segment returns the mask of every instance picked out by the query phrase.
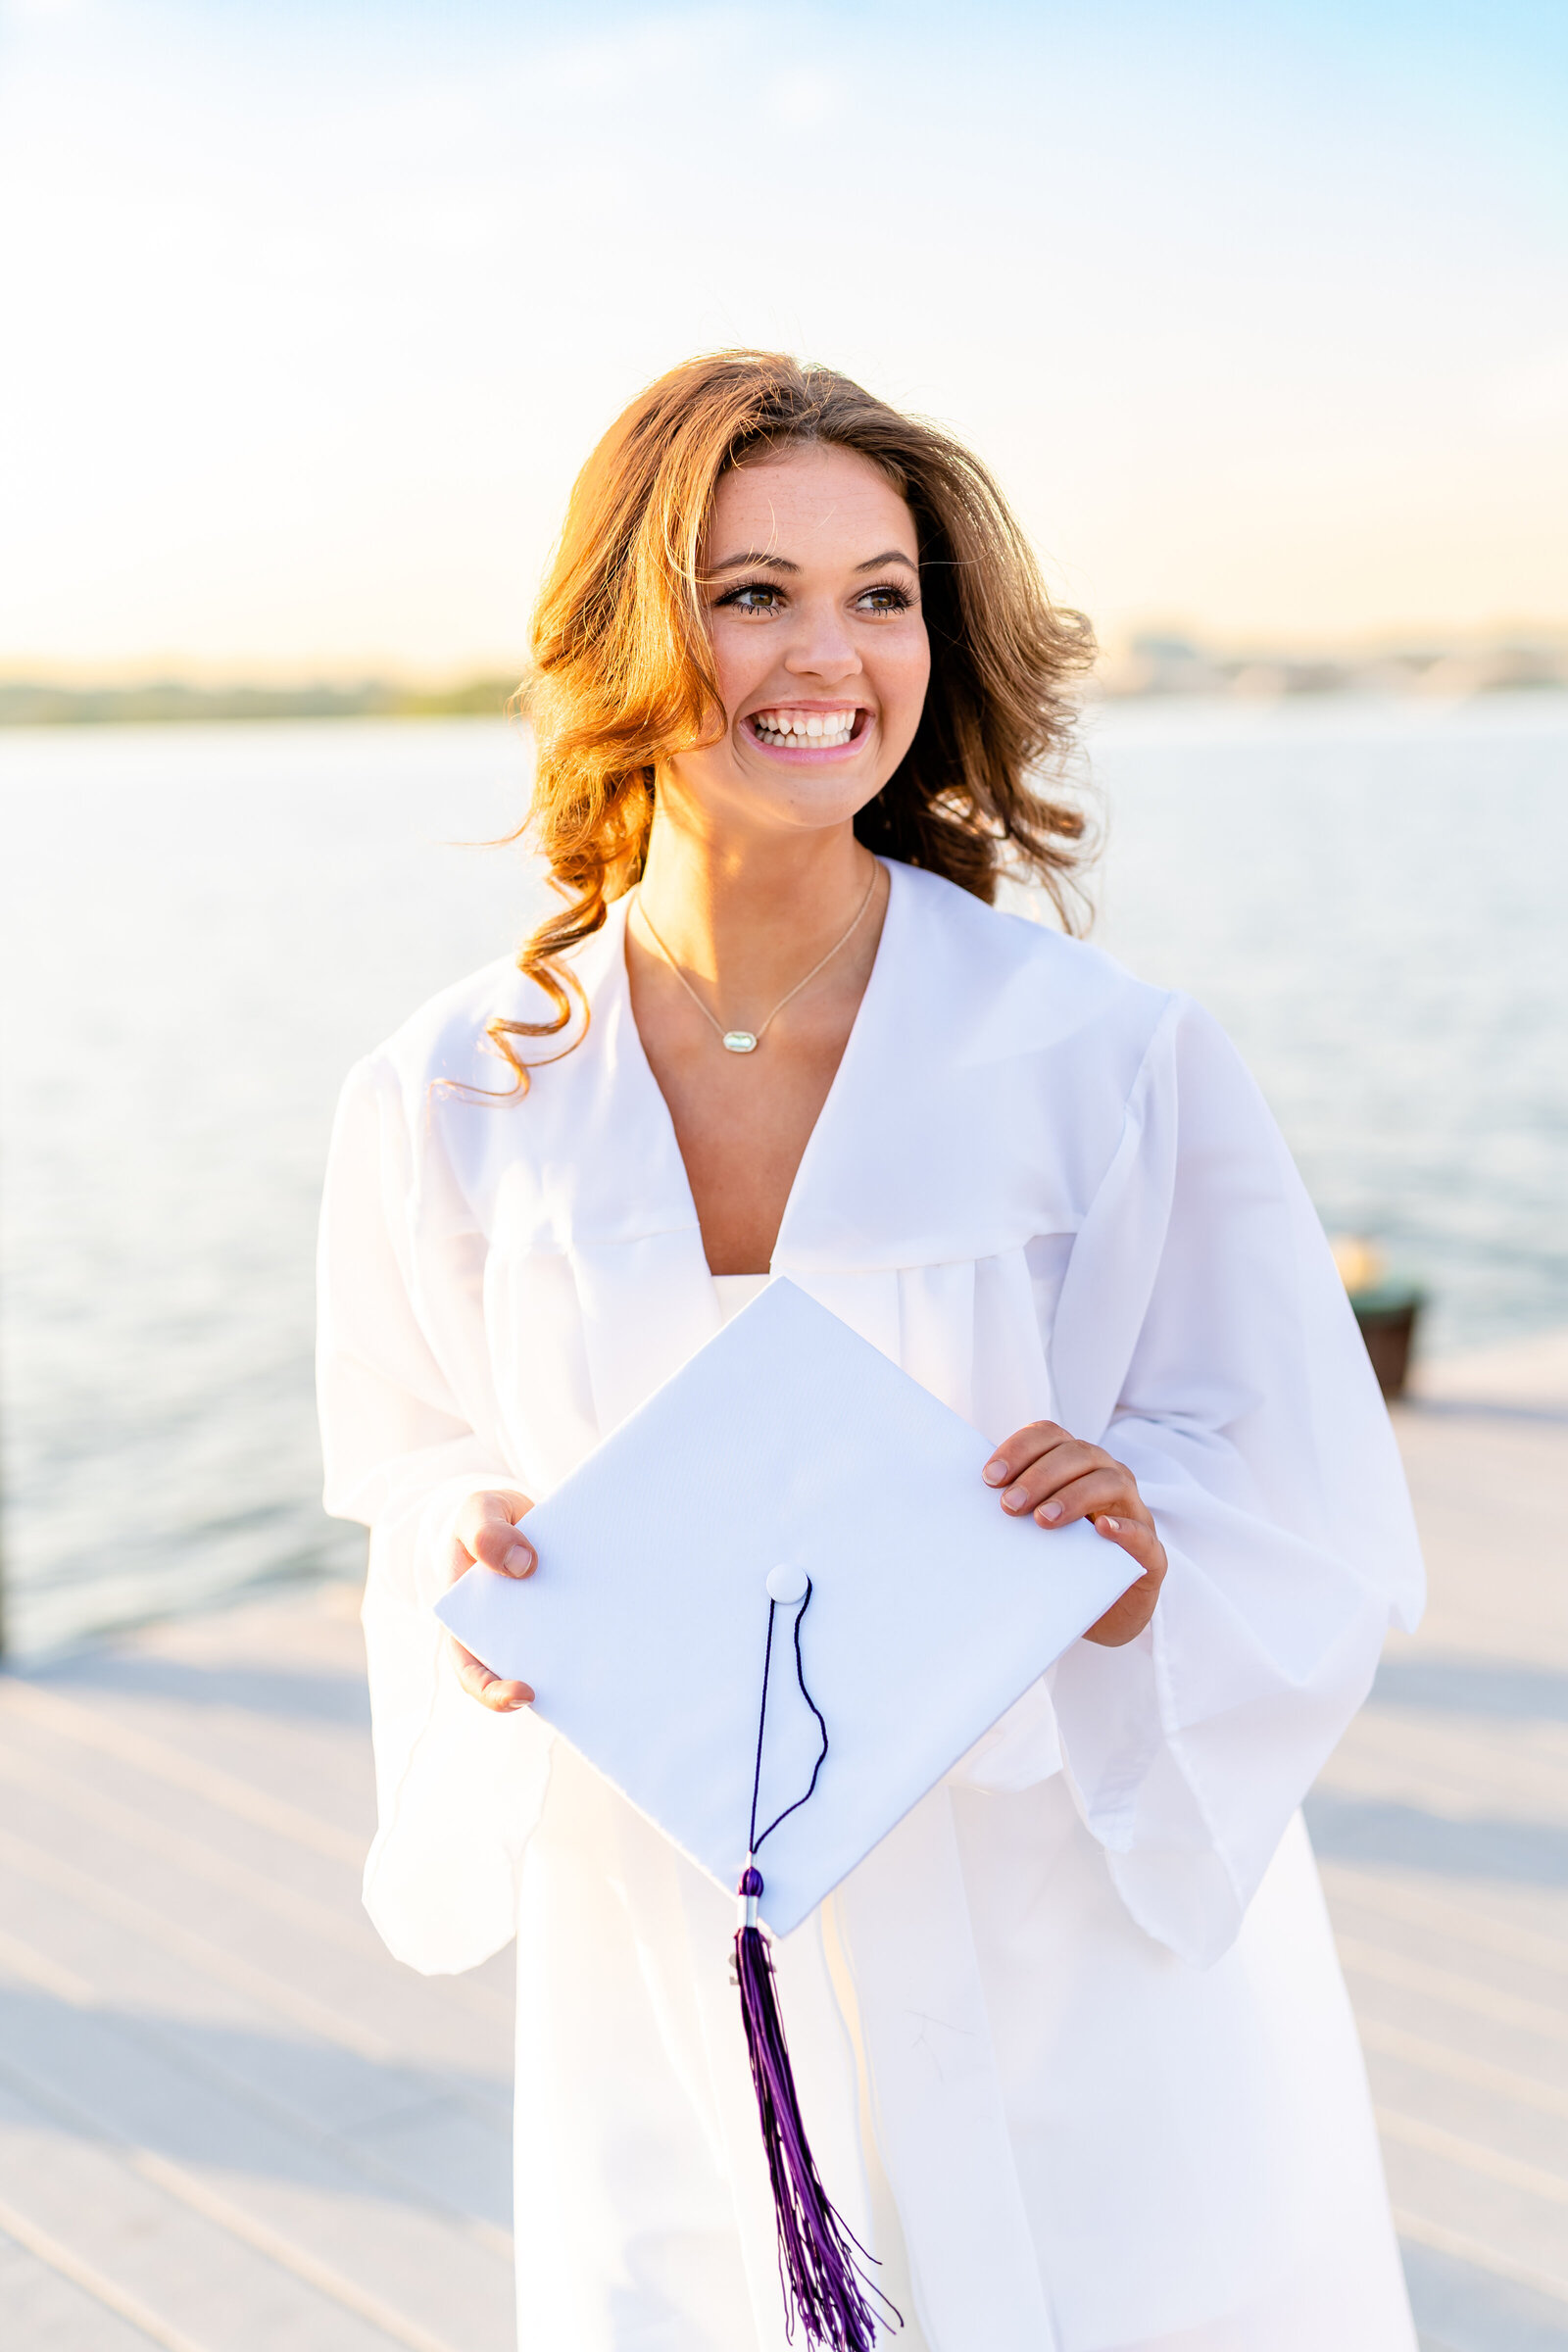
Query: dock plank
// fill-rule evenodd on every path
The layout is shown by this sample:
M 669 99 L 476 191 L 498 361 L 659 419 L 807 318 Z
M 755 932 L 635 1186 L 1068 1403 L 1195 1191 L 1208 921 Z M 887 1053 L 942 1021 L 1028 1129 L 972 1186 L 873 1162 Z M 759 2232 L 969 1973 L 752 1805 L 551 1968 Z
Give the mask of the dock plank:
M 113 2310 L 173 2352 L 383 2352 L 400 2340 L 243 2241 L 136 2165 L 134 2153 L 106 2146 L 69 2111 L 49 2109 L 0 2079 L 0 2214 L 11 2232 L 52 2249 Z
M 166 2052 L 103 2015 L 34 2001 L 25 2011 L 10 2003 L 0 2010 L 0 2080 L 67 2129 L 122 2152 L 142 2176 L 340 2305 L 370 2320 L 386 2333 L 440 2342 L 450 2334 L 452 2280 L 465 2280 L 462 2334 L 465 2345 L 506 2345 L 512 2327 L 512 2270 L 504 2252 L 461 2220 L 349 2160 L 325 2133 L 305 2133 L 171 2060 Z
M 5 2315 L 11 2342 L 48 2352 L 148 2352 L 148 2345 L 158 2340 L 99 2297 L 62 2249 L 43 2239 L 44 2252 L 0 2230 L 0 2312 Z

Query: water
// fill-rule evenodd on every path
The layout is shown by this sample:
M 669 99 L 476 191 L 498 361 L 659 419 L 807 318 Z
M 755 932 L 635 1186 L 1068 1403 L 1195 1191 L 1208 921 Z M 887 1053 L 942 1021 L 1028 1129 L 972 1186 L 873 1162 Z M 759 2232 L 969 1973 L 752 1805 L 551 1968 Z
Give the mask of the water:
M 521 751 L 504 726 L 343 723 L 315 726 L 73 730 L 0 736 L 4 1031 L 0 1038 L 0 1298 L 11 1634 L 21 1650 L 51 1644 L 107 1619 L 188 1605 L 251 1577 L 352 1566 L 364 1540 L 321 1514 L 311 1398 L 312 1233 L 332 1105 L 345 1069 L 431 991 L 506 949 L 535 887 L 516 856 L 438 846 L 496 835 L 516 821 L 524 791 Z
M 1108 798 L 1109 840 L 1098 936 L 1144 975 L 1189 989 L 1224 1021 L 1259 1078 L 1329 1229 L 1370 1233 L 1434 1294 L 1428 1343 L 1440 1352 L 1568 1320 L 1568 694 L 1497 697 L 1458 707 L 1323 701 L 1280 708 L 1114 706 L 1095 745 L 1095 771 Z
M 538 900 L 538 880 L 520 854 L 455 847 L 510 828 L 525 797 L 522 747 L 505 726 L 475 721 L 0 733 L 0 1314 L 11 1639 L 34 1652 L 105 1624 L 198 1603 L 248 1579 L 354 1569 L 364 1539 L 321 1516 L 310 1389 L 311 1250 L 319 1167 L 341 1073 L 430 991 L 511 946 Z M 1375 1232 L 1434 1288 L 1439 1348 L 1568 1320 L 1567 929 L 1559 913 L 1568 846 L 1568 698 L 1541 695 L 1450 709 L 1325 703 L 1289 708 L 1117 706 L 1098 717 L 1090 740 L 1109 834 L 1099 936 L 1144 974 L 1194 990 L 1227 1022 L 1259 1075 L 1330 1225 Z

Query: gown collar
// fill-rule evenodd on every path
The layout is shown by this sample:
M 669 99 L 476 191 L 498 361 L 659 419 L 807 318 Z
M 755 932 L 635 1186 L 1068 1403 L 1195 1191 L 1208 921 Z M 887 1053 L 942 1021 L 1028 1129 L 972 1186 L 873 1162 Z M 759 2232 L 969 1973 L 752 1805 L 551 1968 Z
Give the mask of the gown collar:
M 979 1258 L 1075 1219 L 1065 1201 L 1042 1205 L 1035 1174 L 1016 1148 L 1021 1056 L 1041 1056 L 1083 1016 L 1083 972 L 1063 973 L 1074 985 L 1056 987 L 1040 952 L 1054 937 L 1033 924 L 1004 918 L 933 876 L 887 860 L 889 899 L 875 961 L 837 1071 L 794 1176 L 771 1260 L 774 1273 L 833 1277 Z M 624 958 L 628 900 L 619 900 L 576 962 L 592 1016 L 585 1042 L 541 1077 L 561 1092 L 561 1111 L 576 1147 L 555 1155 L 556 1210 L 573 1249 L 662 1235 L 692 1237 L 700 1271 L 707 1273 L 693 1196 L 669 1112 L 635 1027 Z

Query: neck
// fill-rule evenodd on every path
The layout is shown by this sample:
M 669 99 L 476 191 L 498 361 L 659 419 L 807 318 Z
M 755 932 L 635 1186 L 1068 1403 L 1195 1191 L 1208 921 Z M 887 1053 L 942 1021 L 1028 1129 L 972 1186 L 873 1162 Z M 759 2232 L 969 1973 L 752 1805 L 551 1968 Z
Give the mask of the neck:
M 656 808 L 639 895 L 644 909 L 665 947 L 685 971 L 722 994 L 726 1002 L 747 1006 L 784 992 L 853 920 L 872 879 L 875 861 L 854 836 L 853 823 L 781 839 L 730 843 L 698 835 Z

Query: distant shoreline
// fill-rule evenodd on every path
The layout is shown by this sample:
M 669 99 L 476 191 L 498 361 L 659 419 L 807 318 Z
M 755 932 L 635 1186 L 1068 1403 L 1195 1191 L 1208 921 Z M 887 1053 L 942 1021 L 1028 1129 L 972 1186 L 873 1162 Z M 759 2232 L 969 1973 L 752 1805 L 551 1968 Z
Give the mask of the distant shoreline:
M 371 680 L 358 685 L 240 686 L 202 687 L 172 680 L 119 687 L 82 688 L 16 680 L 0 682 L 0 727 L 248 722 L 309 718 L 503 716 L 518 683 L 515 677 L 484 676 L 445 689 L 422 689 Z
M 1126 655 L 1107 657 L 1084 691 L 1086 705 L 1222 701 L 1255 705 L 1315 701 L 1360 693 L 1421 702 L 1465 701 L 1498 694 L 1568 691 L 1568 647 L 1512 645 L 1463 653 L 1365 657 L 1331 660 L 1214 658 L 1179 641 L 1142 640 Z M 422 687 L 376 678 L 346 684 L 199 685 L 174 678 L 98 687 L 0 677 L 0 729 L 382 718 L 504 717 L 517 693 L 517 677 L 484 674 L 445 687 Z

